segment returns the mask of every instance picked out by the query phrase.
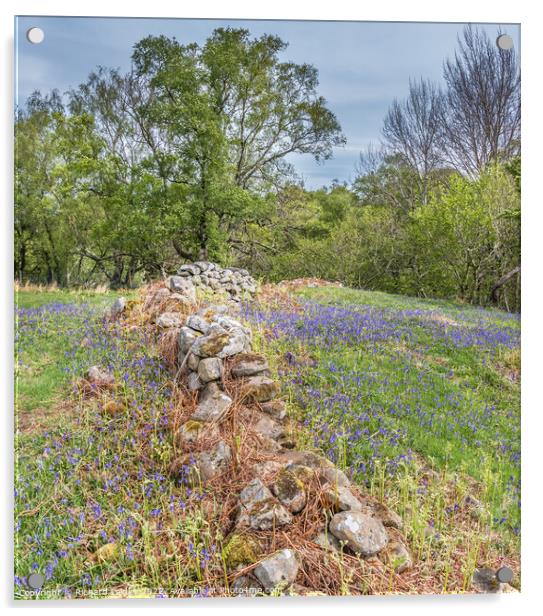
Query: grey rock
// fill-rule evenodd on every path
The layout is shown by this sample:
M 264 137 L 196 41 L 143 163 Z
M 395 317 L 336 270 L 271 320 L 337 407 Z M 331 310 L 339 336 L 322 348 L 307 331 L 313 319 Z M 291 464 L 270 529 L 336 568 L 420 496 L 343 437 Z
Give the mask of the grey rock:
M 278 476 L 272 486 L 271 491 L 287 509 L 293 513 L 299 513 L 305 507 L 307 500 L 307 495 L 302 480 L 298 478 L 295 474 L 290 471 L 285 469 Z
M 194 264 L 184 264 L 179 268 L 177 273 L 182 276 L 182 273 L 186 272 L 190 275 L 199 275 L 201 272 L 200 268 Z
M 165 312 L 158 316 L 156 320 L 156 326 L 162 329 L 175 328 L 181 327 L 182 323 L 182 320 L 178 313 L 171 312 Z
M 345 474 L 341 470 L 336 468 L 332 466 L 319 469 L 319 475 L 321 479 L 329 483 L 333 486 L 337 486 L 350 487 L 351 484 L 350 481 Z
M 269 370 L 269 366 L 266 358 L 262 355 L 254 353 L 253 354 L 245 353 L 246 354 L 241 354 L 236 358 L 236 362 L 231 371 L 232 375 L 237 378 L 256 375 Z
M 186 307 L 192 306 L 193 302 L 190 298 L 179 293 L 171 293 L 168 298 L 170 301 L 174 301 L 180 304 L 181 306 Z
M 112 317 L 115 317 L 121 314 L 125 310 L 127 301 L 125 297 L 118 297 L 114 302 L 111 307 L 109 312 Z
M 286 403 L 282 400 L 272 400 L 267 402 L 262 403 L 260 407 L 262 411 L 270 415 L 277 420 L 281 420 L 285 418 L 286 414 Z
M 178 429 L 175 435 L 175 439 L 178 446 L 183 447 L 194 443 L 203 438 L 216 438 L 218 435 L 218 428 L 216 424 L 191 420 L 189 420 Z
M 195 391 L 199 390 L 204 386 L 198 375 L 198 373 L 194 372 L 190 372 L 187 377 L 187 386 L 190 391 Z
M 270 400 L 276 396 L 280 389 L 278 383 L 267 377 L 262 375 L 255 376 L 249 377 L 244 381 L 240 391 L 242 397 L 251 402 L 265 402 Z
M 96 365 L 89 368 L 86 374 L 86 378 L 89 382 L 98 384 L 103 385 L 113 385 L 115 381 L 114 375 Z
M 228 343 L 223 347 L 221 351 L 217 353 L 217 356 L 224 359 L 224 358 L 232 356 L 242 352 L 247 351 L 250 342 L 247 336 L 242 332 L 235 332 L 230 335 Z
M 168 278 L 168 286 L 171 291 L 186 297 L 193 302 L 196 300 L 195 288 L 193 282 L 189 279 L 178 276 L 172 276 Z
M 330 522 L 329 529 L 334 536 L 341 541 L 345 541 L 346 545 L 354 552 L 363 556 L 368 557 L 381 551 L 388 544 L 388 537 L 385 528 L 380 520 L 376 519 L 358 511 L 347 511 L 335 514 Z
M 223 369 L 223 362 L 219 359 L 215 357 L 205 358 L 200 360 L 198 366 L 198 374 L 200 379 L 203 383 L 218 380 L 222 377 Z
M 299 558 L 294 550 L 290 549 L 282 549 L 263 560 L 259 564 L 253 571 L 254 574 L 268 592 L 279 586 L 285 587 L 293 583 L 298 573 L 299 567 Z
M 253 577 L 249 575 L 242 575 L 235 579 L 231 587 L 232 592 L 239 597 L 253 597 L 263 592 L 263 589 L 260 583 Z
M 497 579 L 495 570 L 488 568 L 480 568 L 475 570 L 472 579 L 473 588 L 476 592 L 483 593 L 493 593 L 516 592 L 516 590 L 507 583 L 502 583 Z
M 254 468 L 254 472 L 257 477 L 264 479 L 266 479 L 278 473 L 283 467 L 281 463 L 274 460 L 268 460 L 263 462 L 255 464 Z
M 391 541 L 381 553 L 380 557 L 384 562 L 388 564 L 399 574 L 412 568 L 413 562 L 411 555 L 407 547 L 402 542 L 396 541 Z
M 284 427 L 269 416 L 264 414 L 258 414 L 258 418 L 254 425 L 255 431 L 259 434 L 272 439 L 278 439 L 284 435 Z
M 178 339 L 178 345 L 180 352 L 185 353 L 189 351 L 196 340 L 201 337 L 200 335 L 190 328 L 184 326 L 180 328 Z
M 228 410 L 233 400 L 221 390 L 216 383 L 208 383 L 200 396 L 200 399 L 196 409 L 192 416 L 193 421 L 219 422 Z
M 329 507 L 335 511 L 363 511 L 363 505 L 352 493 L 349 488 L 340 485 L 326 486 L 323 491 L 323 499 L 327 507 Z
M 200 315 L 194 314 L 187 319 L 186 324 L 189 327 L 203 334 L 207 334 L 210 327 L 210 323 L 204 318 Z
M 152 303 L 154 304 L 158 304 L 166 300 L 171 298 L 171 294 L 169 289 L 167 288 L 162 287 L 157 290 L 152 297 Z
M 246 527 L 258 530 L 268 530 L 282 526 L 292 521 L 292 516 L 286 508 L 274 498 L 269 489 L 264 485 L 260 479 L 253 479 L 242 491 L 239 498 L 240 508 L 237 523 L 237 527 Z
M 187 365 L 189 369 L 196 372 L 198 369 L 200 358 L 192 353 L 193 352 L 189 352 L 187 360 Z
M 338 539 L 333 535 L 331 533 L 321 532 L 312 541 L 325 550 L 331 552 L 341 552 L 341 545 Z
M 211 357 L 219 357 L 224 348 L 230 343 L 231 339 L 229 334 L 225 332 L 216 331 L 211 328 L 207 335 L 201 337 L 192 345 L 192 352 L 202 358 Z
M 197 463 L 201 478 L 205 481 L 212 479 L 225 471 L 231 459 L 231 448 L 223 441 L 219 441 L 215 447 L 211 451 L 198 454 Z

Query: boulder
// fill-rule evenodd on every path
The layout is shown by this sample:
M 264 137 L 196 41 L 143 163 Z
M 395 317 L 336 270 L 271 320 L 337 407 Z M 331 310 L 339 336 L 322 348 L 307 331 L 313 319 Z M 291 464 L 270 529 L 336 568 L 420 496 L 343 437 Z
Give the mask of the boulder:
M 286 587 L 293 583 L 298 573 L 299 567 L 299 558 L 295 551 L 291 549 L 282 549 L 261 561 L 257 567 L 253 570 L 253 574 L 262 584 L 265 590 L 269 592 L 278 586 Z
M 212 381 L 218 380 L 222 377 L 223 369 L 223 362 L 219 359 L 215 357 L 205 358 L 200 360 L 198 364 L 198 374 L 201 382 L 206 383 Z
M 243 331 L 234 331 L 230 333 L 228 342 L 217 354 L 218 357 L 223 359 L 250 350 L 250 339 Z
M 256 375 L 270 370 L 266 359 L 263 355 L 254 353 L 241 353 L 236 358 L 236 362 L 232 367 L 231 372 L 234 377 L 238 378 Z
M 388 537 L 385 528 L 380 520 L 371 517 L 363 513 L 356 511 L 347 511 L 335 514 L 330 522 L 329 529 L 332 534 L 338 539 L 345 542 L 347 547 L 356 553 L 366 557 L 372 556 L 385 548 L 388 542 Z
M 242 397 L 251 402 L 265 402 L 270 400 L 276 396 L 280 389 L 278 383 L 265 376 L 254 376 L 246 379 L 243 384 L 240 391 Z
M 221 391 L 217 384 L 212 382 L 207 384 L 200 396 L 199 402 L 191 418 L 196 421 L 213 422 L 219 422 L 228 410 L 233 400 L 227 395 Z
M 253 479 L 240 493 L 239 501 L 240 507 L 236 525 L 239 528 L 251 528 L 257 530 L 268 530 L 282 526 L 292 521 L 292 516 L 286 508 L 274 498 L 269 489 L 264 485 L 260 479 Z
M 219 356 L 220 352 L 227 346 L 230 341 L 230 336 L 227 332 L 214 331 L 197 339 L 193 344 L 192 348 L 192 352 L 202 358 Z
M 186 278 L 179 276 L 170 276 L 167 282 L 169 290 L 174 293 L 177 293 L 188 298 L 192 302 L 196 302 L 196 294 L 194 285 L 192 281 Z

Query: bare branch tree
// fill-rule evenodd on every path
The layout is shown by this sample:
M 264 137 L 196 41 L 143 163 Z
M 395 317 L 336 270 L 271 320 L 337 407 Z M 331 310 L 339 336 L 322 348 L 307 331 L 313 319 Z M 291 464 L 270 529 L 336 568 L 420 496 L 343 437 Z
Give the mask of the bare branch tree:
M 440 131 L 440 123 L 443 116 L 443 95 L 437 86 L 429 81 L 421 79 L 420 81 L 410 81 L 408 98 L 404 101 L 394 100 L 384 120 L 383 133 L 386 146 L 393 152 L 401 154 L 406 161 L 416 170 L 420 179 L 420 191 L 422 202 L 426 203 L 428 192 L 428 181 L 430 173 L 442 162 L 442 156 L 438 146 Z
M 443 144 L 449 163 L 462 172 L 474 177 L 492 160 L 507 160 L 519 153 L 520 145 L 520 70 L 517 56 L 514 50 L 502 50 L 488 37 L 487 33 L 468 25 L 459 41 L 459 49 L 453 58 L 444 63 L 444 78 L 447 86 L 445 112 L 441 122 L 443 129 Z

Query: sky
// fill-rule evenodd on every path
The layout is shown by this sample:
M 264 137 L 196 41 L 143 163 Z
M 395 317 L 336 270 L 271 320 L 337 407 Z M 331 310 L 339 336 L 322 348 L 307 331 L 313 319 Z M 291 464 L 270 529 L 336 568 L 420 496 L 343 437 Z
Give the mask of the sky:
M 392 101 L 406 97 L 410 78 L 427 78 L 441 83 L 443 61 L 453 54 L 464 25 L 440 23 L 347 22 L 131 18 L 62 17 L 22 16 L 15 20 L 16 104 L 23 105 L 29 94 L 36 89 L 47 92 L 54 88 L 64 92 L 84 81 L 89 73 L 98 65 L 126 70 L 130 68 L 130 60 L 133 46 L 145 36 L 164 34 L 184 43 L 194 42 L 203 43 L 215 27 L 245 27 L 254 37 L 265 33 L 279 35 L 288 45 L 280 59 L 314 65 L 319 71 L 319 94 L 326 98 L 328 106 L 335 114 L 347 139 L 345 147 L 335 148 L 332 159 L 319 164 L 309 155 L 290 155 L 288 160 L 295 165 L 307 188 L 314 189 L 330 184 L 334 180 L 351 182 L 354 178 L 359 154 L 368 145 L 379 141 L 383 119 Z M 520 26 L 507 24 L 481 24 L 494 41 L 499 30 L 512 36 L 516 50 L 520 53 Z M 41 27 L 46 35 L 41 44 L 32 44 L 25 38 L 29 27 Z

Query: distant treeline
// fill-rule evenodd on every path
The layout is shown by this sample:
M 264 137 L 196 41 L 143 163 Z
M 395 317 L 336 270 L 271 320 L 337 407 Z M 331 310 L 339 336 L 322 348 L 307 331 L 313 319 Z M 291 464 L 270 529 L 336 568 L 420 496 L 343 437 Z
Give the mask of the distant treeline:
M 15 277 L 22 282 L 55 283 L 63 286 L 107 283 L 113 287 L 132 286 L 174 270 L 180 262 L 202 258 L 245 267 L 268 280 L 310 275 L 336 279 L 353 286 L 424 296 L 450 297 L 478 304 L 497 304 L 511 310 L 520 310 L 520 74 L 516 52 L 500 50 L 484 31 L 466 27 L 454 57 L 444 62 L 444 88 L 424 80 L 411 81 L 407 99 L 393 102 L 383 122 L 381 143 L 361 154 L 354 183 L 307 191 L 286 158 L 289 153 L 304 153 L 324 161 L 345 141 L 338 121 L 318 92 L 318 71 L 312 66 L 279 61 L 279 54 L 287 45 L 276 36 L 253 37 L 244 29 L 217 28 L 204 45 L 185 45 L 162 36 L 145 38 L 134 47 L 130 73 L 98 67 L 81 86 L 65 94 L 34 92 L 16 118 Z

